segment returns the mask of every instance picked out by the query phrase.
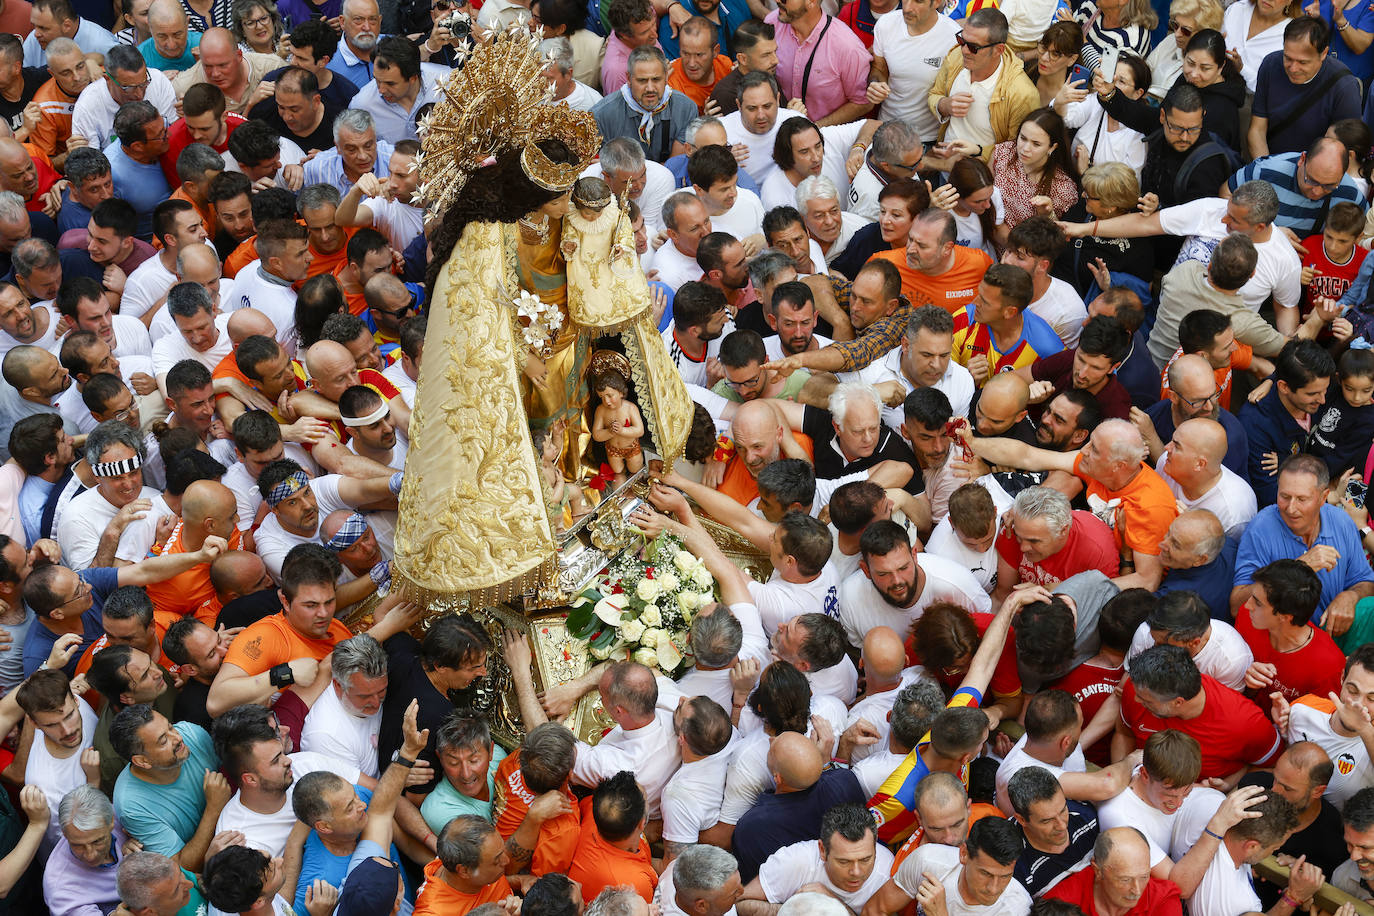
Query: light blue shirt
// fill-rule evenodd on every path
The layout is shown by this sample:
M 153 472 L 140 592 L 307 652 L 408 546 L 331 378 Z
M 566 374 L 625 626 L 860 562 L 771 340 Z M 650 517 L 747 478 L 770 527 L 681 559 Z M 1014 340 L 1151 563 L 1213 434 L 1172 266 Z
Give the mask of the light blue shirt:
M 203 779 L 206 770 L 218 770 L 220 765 L 209 734 L 199 725 L 184 720 L 173 725 L 189 749 L 189 755 L 175 781 L 167 785 L 155 785 L 138 778 L 127 765 L 116 780 L 113 798 L 116 814 L 130 837 L 139 840 L 146 851 L 173 857 L 194 835 L 205 807 Z
M 304 165 L 304 185 L 323 183 L 335 186 L 343 194 L 347 194 L 354 184 L 345 174 L 343 161 L 336 147 L 318 154 Z M 389 177 L 389 160 L 394 150 L 392 144 L 382 139 L 377 139 L 377 159 L 372 172 L 379 178 Z
M 417 140 L 416 115 L 422 106 L 430 102 L 438 102 L 443 95 L 436 87 L 436 81 L 451 72 L 449 68 L 422 62 L 420 77 L 421 86 L 409 112 L 398 103 L 388 102 L 382 97 L 375 80 L 368 81 L 358 92 L 349 107 L 368 111 L 373 117 L 378 138 L 394 144 L 406 139 Z
M 93 21 L 82 18 L 79 21 L 78 30 L 73 39 L 85 54 L 98 53 L 103 55 L 119 42 L 113 34 Z M 46 52 L 39 43 L 36 32 L 30 32 L 23 42 L 23 67 L 46 66 Z
M 124 200 L 134 207 L 139 219 L 136 235 L 143 239 L 151 239 L 152 231 L 151 219 L 153 208 L 170 197 L 171 191 L 160 165 L 156 163 L 146 164 L 135 161 L 126 154 L 120 142 L 116 139 L 103 150 L 111 165 L 111 172 L 115 196 Z
M 18 500 L 20 517 L 28 545 L 32 545 L 41 538 L 41 524 L 43 510 L 54 484 L 38 476 L 28 476 L 21 489 Z
M 327 68 L 347 78 L 356 86 L 362 87 L 372 79 L 371 64 L 363 61 L 348 47 L 346 42 L 341 37 L 336 52 L 329 62 Z
M 170 70 L 179 71 L 191 69 L 195 64 L 197 59 L 192 53 L 192 49 L 199 47 L 203 33 L 198 31 L 189 31 L 187 45 L 182 55 L 176 59 L 168 59 L 159 53 L 152 38 L 147 39 L 137 46 L 149 68 L 156 69 L 162 71 Z
M 1317 572 L 1322 588 L 1320 600 L 1312 619 L 1314 625 L 1320 626 L 1326 607 L 1339 593 L 1360 583 L 1374 581 L 1374 574 L 1361 543 L 1361 539 L 1355 524 L 1342 509 L 1324 503 L 1320 510 L 1320 529 L 1313 546 L 1323 544 L 1332 546 L 1339 553 L 1339 560 L 1333 570 Z M 1251 585 L 1255 571 L 1271 562 L 1281 559 L 1297 559 L 1309 549 L 1308 545 L 1289 528 L 1280 515 L 1277 506 L 1270 506 L 1261 510 L 1247 527 L 1242 537 L 1236 560 L 1234 586 Z

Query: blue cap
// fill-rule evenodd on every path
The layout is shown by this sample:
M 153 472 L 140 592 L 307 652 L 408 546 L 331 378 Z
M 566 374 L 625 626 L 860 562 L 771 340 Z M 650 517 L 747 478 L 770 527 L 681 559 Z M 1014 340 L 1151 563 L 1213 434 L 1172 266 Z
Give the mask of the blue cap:
M 370 857 L 357 865 L 349 874 L 341 891 L 335 916 L 390 916 L 397 898 L 399 870 L 395 863 L 375 857 Z

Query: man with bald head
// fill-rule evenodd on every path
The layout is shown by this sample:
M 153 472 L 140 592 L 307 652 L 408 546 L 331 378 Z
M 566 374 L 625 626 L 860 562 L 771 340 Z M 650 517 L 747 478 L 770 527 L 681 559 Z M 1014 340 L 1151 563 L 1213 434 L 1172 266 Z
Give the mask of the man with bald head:
M 326 515 L 321 525 L 320 541 L 338 556 L 343 564 L 345 580 L 349 580 L 367 576 L 378 564 L 392 560 L 393 546 L 389 539 L 384 546 L 372 528 L 370 515 L 351 510 L 337 510 Z
M 1028 419 L 1029 383 L 1013 373 L 1003 373 L 995 376 L 975 392 L 970 405 L 969 418 L 975 436 L 1011 438 L 1032 446 L 1036 444 L 1035 425 Z
M 1082 449 L 1064 454 L 1028 447 L 1006 438 L 971 438 L 967 440 L 977 456 L 990 463 L 1040 471 L 1059 471 L 1074 475 L 1071 497 L 1085 488 L 1090 509 L 1113 529 L 1116 545 L 1122 556 L 1121 577 L 1115 580 L 1120 588 L 1141 587 L 1157 589 L 1164 572 L 1159 556 L 1159 544 L 1177 512 L 1172 492 L 1157 472 L 1144 463 L 1147 453 L 1140 431 L 1128 420 L 1110 419 L 1101 422 Z
M 1214 419 L 1197 418 L 1185 421 L 1177 427 L 1157 466 L 1161 475 L 1177 499 L 1180 509 L 1207 509 L 1223 524 L 1227 537 L 1238 539 L 1257 511 L 1256 496 L 1248 483 L 1223 463 L 1228 441 L 1224 427 Z
M 778 415 L 767 403 L 756 400 L 739 405 L 731 422 L 731 439 L 734 443 L 735 450 L 726 464 L 717 489 L 744 505 L 748 505 L 759 496 L 757 476 L 763 468 L 784 456 L 783 436 L 791 434 Z M 810 445 L 802 446 L 796 438 L 788 445 L 800 457 L 810 458 Z
M 62 187 L 53 187 L 62 178 L 50 165 L 35 161 L 23 144 L 10 137 L 0 138 L 0 190 L 11 191 L 23 198 L 30 212 L 40 212 L 49 218 L 55 217 L 61 204 Z
M 39 119 L 30 131 L 27 141 L 48 157 L 55 168 L 63 168 L 67 158 L 67 142 L 72 132 L 72 109 L 81 93 L 91 81 L 84 50 L 74 41 L 67 38 L 56 38 L 47 46 L 47 70 L 51 78 L 38 89 L 33 100 L 41 108 Z
M 1241 780 L 1240 786 L 1254 785 L 1278 795 L 1295 807 L 1298 813 L 1298 826 L 1277 852 L 1295 858 L 1303 856 L 1329 876 L 1347 857 L 1340 812 L 1324 795 L 1334 773 L 1333 761 L 1321 746 L 1311 741 L 1300 741 L 1290 745 L 1276 762 L 1273 771 L 1251 773 Z M 1267 906 L 1271 903 L 1261 889 L 1261 896 Z M 1279 893 L 1275 889 L 1269 896 L 1277 899 Z
M 179 72 L 191 68 L 197 61 L 192 49 L 199 47 L 203 35 L 200 31 L 190 32 L 188 17 L 178 0 L 154 0 L 148 11 L 148 19 L 151 37 L 139 44 L 138 49 L 150 67 L 161 71 L 170 79 L 175 78 Z
M 1178 426 L 1191 419 L 1204 418 L 1220 423 L 1225 435 L 1222 463 L 1242 478 L 1248 475 L 1248 438 L 1245 428 L 1235 415 L 1220 405 L 1221 396 L 1214 369 L 1204 356 L 1197 354 L 1183 354 L 1168 367 L 1169 386 L 1167 397 L 1144 410 L 1132 408 L 1131 419 L 1140 431 L 1149 450 L 1149 463 L 1157 463 Z
M 40 413 L 59 414 L 54 401 L 71 383 L 70 375 L 53 353 L 35 346 L 22 345 L 10 349 L 0 364 L 0 374 L 6 383 L 0 391 L 0 429 L 12 429 L 14 424 L 25 417 Z M 75 436 L 80 431 L 72 420 L 64 417 L 62 421 L 67 434 Z M 10 456 L 7 436 L 0 446 L 0 460 L 8 460 Z
M 1164 578 L 1155 595 L 1162 596 L 1171 591 L 1191 591 L 1197 594 L 1209 608 L 1212 618 L 1229 623 L 1234 619 L 1230 609 L 1230 596 L 1239 542 L 1235 539 L 1226 537 L 1222 524 L 1212 512 L 1205 509 L 1193 509 L 1182 513 L 1173 521 L 1160 544 L 1160 560 L 1165 570 Z
M 162 555 L 198 552 L 210 536 L 223 538 L 235 549 L 239 541 L 237 501 L 233 492 L 219 481 L 201 480 L 189 484 L 182 496 L 181 524 L 176 527 L 162 551 Z M 211 562 L 194 566 L 165 582 L 148 587 L 147 592 L 153 603 L 157 622 L 163 631 L 181 617 L 191 615 L 212 628 L 222 607 L 210 577 Z
M 401 324 L 418 314 L 418 298 L 423 293 L 418 289 L 413 290 L 393 274 L 387 272 L 374 275 L 365 284 L 363 294 L 367 309 L 363 317 L 368 324 L 384 358 L 390 360 L 394 352 L 400 348 L 400 330 Z
M 891 728 L 889 718 L 898 694 L 902 688 L 915 681 L 922 674 L 919 668 L 907 668 L 905 647 L 902 637 L 890 627 L 878 625 L 864 635 L 862 650 L 862 668 L 865 674 L 865 694 L 851 708 L 836 756 L 845 758 L 844 752 L 851 747 L 846 759 L 853 763 L 866 758 L 885 743 Z M 877 738 L 873 741 L 858 742 L 862 738 Z
M 825 769 L 826 762 L 817 744 L 806 736 L 795 732 L 783 732 L 773 739 L 767 754 L 767 766 L 775 787 L 772 792 L 764 792 L 738 822 L 733 837 L 733 846 L 740 865 L 741 878 L 748 882 L 755 878 L 762 863 L 777 850 L 794 843 L 816 838 L 820 832 L 821 818 L 835 805 L 846 803 L 865 804 L 867 800 L 857 779 L 849 769 Z
M 272 95 L 273 85 L 262 81 L 265 74 L 281 66 L 282 60 L 274 55 L 241 50 L 235 37 L 228 29 L 215 27 L 205 31 L 199 46 L 200 57 L 196 64 L 180 73 L 172 83 L 178 97 L 184 96 L 186 91 L 194 84 L 208 82 L 224 92 L 227 110 L 244 116 L 253 105 Z
M 1068 876 L 1043 893 L 1044 899 L 1063 900 L 1097 916 L 1180 916 L 1182 909 L 1178 886 L 1171 881 L 1151 876 L 1150 847 L 1143 834 L 1134 827 L 1116 827 L 1100 833 L 1093 848 L 1092 866 Z
M 224 553 L 211 565 L 210 579 L 222 608 L 216 622 L 217 626 L 230 629 L 244 627 L 276 612 L 281 606 L 276 586 L 258 554 L 242 550 L 231 550 Z

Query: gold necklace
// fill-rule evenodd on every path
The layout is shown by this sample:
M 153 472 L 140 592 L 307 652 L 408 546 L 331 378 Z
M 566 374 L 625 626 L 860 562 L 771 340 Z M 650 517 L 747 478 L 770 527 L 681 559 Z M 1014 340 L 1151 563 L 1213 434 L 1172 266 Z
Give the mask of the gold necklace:
M 526 217 L 522 217 L 517 221 L 522 240 L 527 244 L 544 244 L 548 242 L 550 237 L 550 227 L 548 214 L 540 214 L 541 219 L 538 223 Z

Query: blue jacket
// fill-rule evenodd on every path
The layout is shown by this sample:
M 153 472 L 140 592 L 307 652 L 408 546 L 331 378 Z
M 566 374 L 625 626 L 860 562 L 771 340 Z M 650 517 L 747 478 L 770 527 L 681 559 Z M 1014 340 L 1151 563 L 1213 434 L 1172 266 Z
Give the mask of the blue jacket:
M 1266 453 L 1277 453 L 1280 465 L 1287 457 L 1303 452 L 1309 433 L 1296 421 L 1282 404 L 1276 384 L 1258 404 L 1244 403 L 1238 416 L 1249 437 L 1248 478 L 1256 495 L 1260 509 L 1275 504 L 1277 497 L 1277 472 L 1271 473 L 1262 468 Z

